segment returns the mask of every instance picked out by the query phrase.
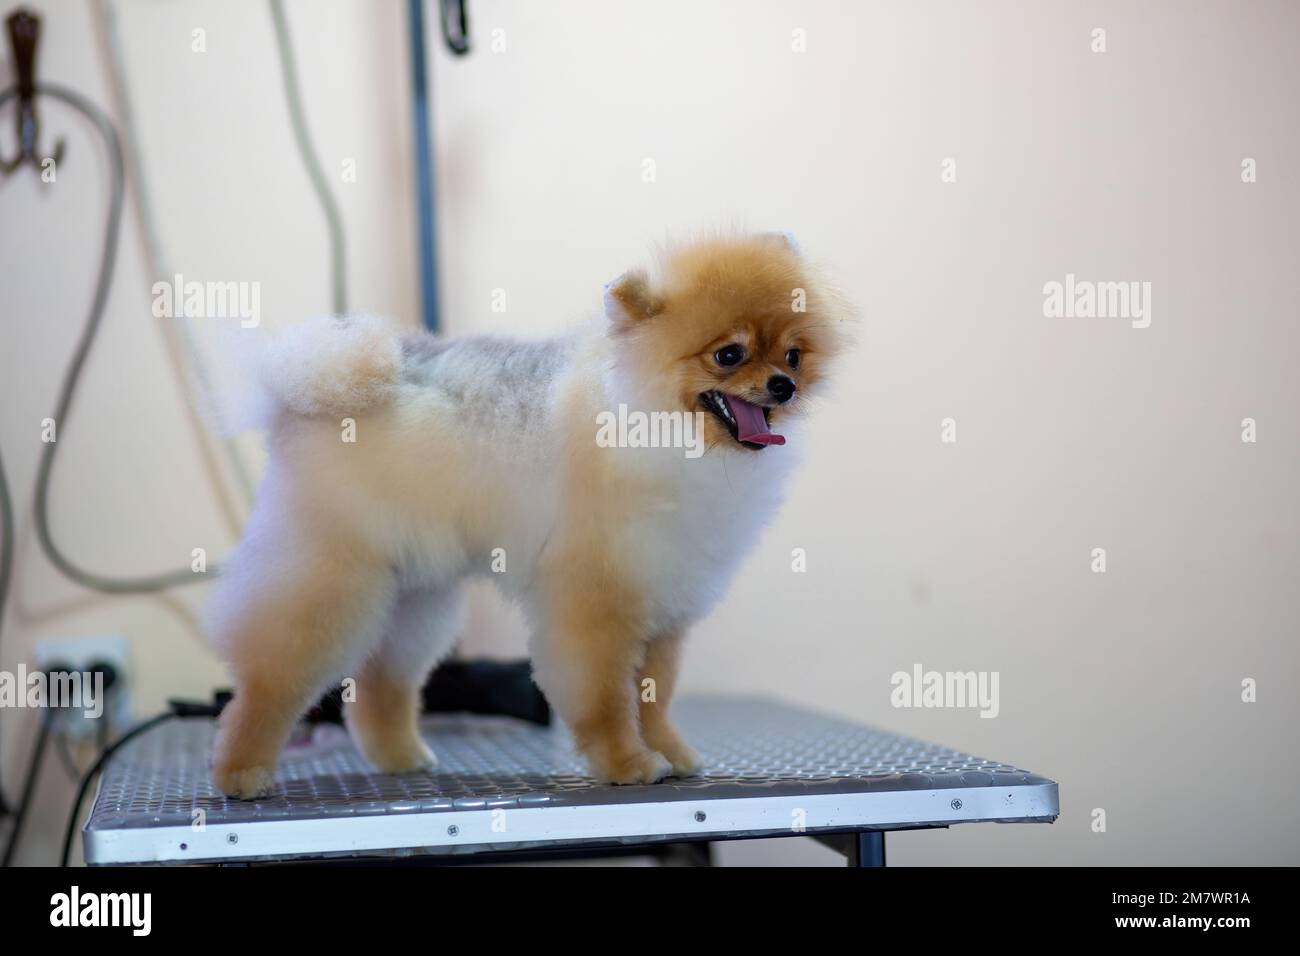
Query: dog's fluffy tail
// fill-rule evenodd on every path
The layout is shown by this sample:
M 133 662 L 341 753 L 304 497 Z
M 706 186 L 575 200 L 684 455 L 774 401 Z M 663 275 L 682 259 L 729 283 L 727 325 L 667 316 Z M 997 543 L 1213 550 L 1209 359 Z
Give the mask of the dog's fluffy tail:
M 333 316 L 308 320 L 262 341 L 250 362 L 267 407 L 260 408 L 255 417 L 264 421 L 268 413 L 286 411 L 306 416 L 354 416 L 390 402 L 401 376 L 402 350 L 398 332 L 384 320 L 370 316 Z

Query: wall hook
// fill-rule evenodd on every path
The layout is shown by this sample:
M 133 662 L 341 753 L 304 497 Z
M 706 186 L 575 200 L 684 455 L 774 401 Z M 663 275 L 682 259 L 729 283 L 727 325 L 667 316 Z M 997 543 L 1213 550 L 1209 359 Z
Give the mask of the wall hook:
M 18 152 L 13 159 L 0 159 L 0 172 L 10 174 L 25 162 L 30 162 L 39 169 L 45 159 L 51 158 L 56 165 L 61 162 L 64 150 L 64 140 L 58 139 L 52 155 L 43 153 L 38 147 L 40 126 L 35 104 L 36 96 L 35 71 L 37 50 L 40 37 L 40 18 L 26 8 L 19 8 L 7 18 L 6 22 L 17 73 L 17 89 L 18 99 L 16 121 Z
M 464 55 L 470 51 L 469 30 L 465 0 L 439 0 L 441 26 L 444 40 L 449 50 L 456 55 Z

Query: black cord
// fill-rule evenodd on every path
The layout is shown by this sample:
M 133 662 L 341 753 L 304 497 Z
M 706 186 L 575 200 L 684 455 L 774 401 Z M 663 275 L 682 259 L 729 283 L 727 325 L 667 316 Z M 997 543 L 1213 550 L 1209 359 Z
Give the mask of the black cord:
M 64 428 L 81 373 L 103 317 L 118 247 L 125 182 L 122 148 L 116 131 L 105 114 L 91 101 L 70 89 L 42 83 L 35 88 L 37 93 L 63 101 L 86 117 L 102 136 L 109 155 L 111 189 L 99 270 L 92 303 L 73 357 L 65 373 L 54 414 L 55 428 Z M 46 442 L 39 459 L 35 495 L 35 520 L 38 539 L 50 562 L 68 578 L 90 589 L 108 593 L 145 593 L 202 581 L 206 576 L 186 571 L 140 579 L 113 579 L 82 570 L 65 557 L 54 542 L 49 527 L 49 489 L 58 441 Z M 14 539 L 12 499 L 0 459 L 0 521 L 4 522 L 0 542 L 0 628 L 12 578 Z M 2 866 L 8 864 L 16 845 L 26 809 L 26 797 L 34 783 L 30 770 Z M 34 759 L 37 765 L 49 735 L 49 720 L 43 722 Z M 16 86 L 0 92 L 0 107 L 19 93 Z M 9 813 L 0 784 L 0 817 Z
M 40 728 L 32 752 L 22 793 L 15 814 L 13 825 L 3 857 L 0 861 L 0 867 L 9 867 L 15 855 L 23 827 L 36 787 L 45 752 L 49 741 L 51 728 L 57 711 L 53 708 L 46 707 L 42 713 Z
M 67 868 L 71 854 L 71 849 L 81 808 L 90 785 L 111 757 L 123 746 L 131 740 L 158 725 L 182 715 L 173 709 L 150 718 L 129 731 L 101 752 L 99 756 L 83 776 L 68 818 L 62 850 L 60 866 Z

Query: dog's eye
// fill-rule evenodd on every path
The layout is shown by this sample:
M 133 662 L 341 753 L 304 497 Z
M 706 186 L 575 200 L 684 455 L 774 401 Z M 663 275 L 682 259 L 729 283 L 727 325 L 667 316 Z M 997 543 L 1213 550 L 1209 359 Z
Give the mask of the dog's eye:
M 786 354 L 786 359 L 787 363 L 791 369 L 797 369 L 800 361 L 800 350 L 796 348 L 790 348 Z
M 743 361 L 745 354 L 744 348 L 738 344 L 731 344 L 721 348 L 715 352 L 714 357 L 716 362 L 720 365 L 726 367 L 734 366 Z

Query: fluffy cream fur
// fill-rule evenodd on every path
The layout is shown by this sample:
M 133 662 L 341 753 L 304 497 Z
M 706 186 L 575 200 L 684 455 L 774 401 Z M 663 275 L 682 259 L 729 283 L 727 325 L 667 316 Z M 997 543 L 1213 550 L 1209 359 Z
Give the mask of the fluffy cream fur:
M 572 732 L 596 779 L 627 784 L 694 772 L 699 760 L 667 718 L 686 629 L 712 606 L 775 509 L 798 452 L 800 414 L 838 347 L 841 310 L 785 238 L 765 235 L 713 240 L 668 251 L 655 276 L 631 272 L 607 290 L 607 318 L 559 339 L 538 342 L 398 336 L 373 319 L 329 319 L 306 324 L 267 348 L 261 372 L 274 401 L 268 428 L 270 462 L 246 534 L 221 579 L 210 612 L 210 633 L 232 668 L 237 693 L 222 717 L 213 763 L 214 782 L 229 796 L 251 798 L 271 792 L 277 757 L 295 721 L 320 693 L 345 676 L 356 679 L 356 701 L 344 708 L 348 725 L 361 751 L 382 772 L 429 768 L 436 760 L 416 730 L 419 690 L 429 670 L 454 642 L 459 628 L 458 582 L 471 573 L 488 575 L 521 605 L 531 625 L 535 678 Z M 789 444 L 763 448 L 740 444 L 721 416 L 706 412 L 707 453 L 693 460 L 675 448 L 610 448 L 597 445 L 597 416 L 624 403 L 634 410 L 699 411 L 711 391 L 761 404 Z M 775 374 L 797 383 L 794 398 L 779 406 L 765 389 Z M 720 347 L 742 342 L 745 361 L 725 368 L 717 359 Z

